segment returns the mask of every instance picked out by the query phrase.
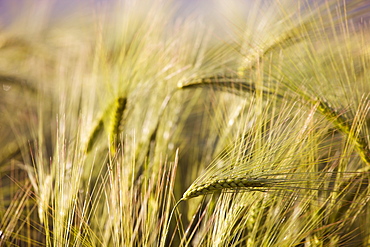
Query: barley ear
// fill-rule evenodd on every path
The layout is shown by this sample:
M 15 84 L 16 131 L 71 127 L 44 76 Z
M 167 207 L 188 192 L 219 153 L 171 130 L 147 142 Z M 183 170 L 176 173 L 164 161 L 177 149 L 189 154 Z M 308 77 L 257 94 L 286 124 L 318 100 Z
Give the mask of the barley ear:
M 356 150 L 363 161 L 368 165 L 370 165 L 370 153 L 369 144 L 362 135 L 356 135 L 352 129 L 352 123 L 348 119 L 338 112 L 333 108 L 325 100 L 321 100 L 317 99 L 319 104 L 317 110 L 323 115 L 330 121 L 331 121 L 338 130 L 347 136 L 347 137 L 354 145 Z
M 110 148 L 112 153 L 115 153 L 117 145 L 118 145 L 117 141 L 119 136 L 120 131 L 120 127 L 122 123 L 124 115 L 124 112 L 126 107 L 127 99 L 123 97 L 118 97 L 116 100 L 114 109 L 111 120 L 111 124 L 109 132 L 109 136 Z
M 296 44 L 302 41 L 307 34 L 309 27 L 310 21 L 309 19 L 304 22 L 297 25 L 284 32 L 279 36 L 274 38 L 269 42 L 257 48 L 256 49 L 255 54 L 247 54 L 244 60 L 238 69 L 238 75 L 241 77 L 245 77 L 248 70 L 255 67 L 266 55 L 276 50 L 281 49 L 287 48 Z
M 231 178 L 214 180 L 204 183 L 198 184 L 194 183 L 183 195 L 182 200 L 187 200 L 191 198 L 197 197 L 201 195 L 211 194 L 217 192 L 219 192 L 225 189 L 233 190 L 234 191 L 250 189 L 251 190 L 255 190 L 252 188 L 266 188 L 283 183 L 285 181 L 270 180 L 266 179 L 244 178 L 235 178 L 229 177 Z
M 99 136 L 102 132 L 104 128 L 104 125 L 102 117 L 98 122 L 97 124 L 91 133 L 87 143 L 86 149 L 86 153 L 89 153 L 92 149 L 95 143 Z
M 178 89 L 185 89 L 200 88 L 204 87 L 208 88 L 212 88 L 216 90 L 224 91 L 238 95 L 241 95 L 245 93 L 253 93 L 259 90 L 265 95 L 274 95 L 280 98 L 283 96 L 278 94 L 273 91 L 266 88 L 264 89 L 257 89 L 254 82 L 250 80 L 243 78 L 236 77 L 231 75 L 217 75 L 211 77 L 201 78 L 193 81 L 187 84 L 182 84 L 178 85 Z

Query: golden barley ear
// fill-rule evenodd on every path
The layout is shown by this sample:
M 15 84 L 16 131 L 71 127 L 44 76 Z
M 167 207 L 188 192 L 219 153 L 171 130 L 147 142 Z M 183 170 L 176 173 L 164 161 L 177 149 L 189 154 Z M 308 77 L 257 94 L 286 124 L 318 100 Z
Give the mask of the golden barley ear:
M 111 124 L 109 132 L 109 136 L 110 148 L 112 153 L 115 153 L 117 145 L 118 145 L 118 139 L 120 132 L 120 127 L 122 123 L 124 116 L 124 112 L 126 107 L 127 99 L 123 97 L 118 97 L 116 100 L 114 110 L 112 115 Z

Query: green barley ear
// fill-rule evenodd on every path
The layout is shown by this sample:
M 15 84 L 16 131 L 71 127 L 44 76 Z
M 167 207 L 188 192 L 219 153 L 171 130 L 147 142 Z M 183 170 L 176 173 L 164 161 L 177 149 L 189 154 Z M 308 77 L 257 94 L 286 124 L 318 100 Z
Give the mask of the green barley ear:
M 353 143 L 359 155 L 364 162 L 368 165 L 370 165 L 370 150 L 369 145 L 363 135 L 354 133 L 353 121 L 348 120 L 343 114 L 341 114 L 333 108 L 330 105 L 327 101 L 321 99 L 317 99 L 318 106 L 317 109 L 322 115 L 334 124 L 335 128 L 341 132 L 346 135 L 349 141 Z
M 106 125 L 110 125 L 110 128 L 105 130 L 108 134 L 110 145 L 112 152 L 115 152 L 116 141 L 118 137 L 119 133 L 120 126 L 122 121 L 124 112 L 126 105 L 127 100 L 123 97 L 118 97 L 114 103 L 109 104 L 109 105 L 100 118 L 97 123 L 90 135 L 85 149 L 88 154 L 91 151 L 95 144 L 98 138 L 106 127 Z
M 305 100 L 318 105 L 317 110 L 328 120 L 333 123 L 337 130 L 338 130 L 348 137 L 349 140 L 354 144 L 357 151 L 361 158 L 366 164 L 370 165 L 370 148 L 365 138 L 361 135 L 357 135 L 351 131 L 352 125 L 350 121 L 345 116 L 334 109 L 330 105 L 326 100 L 317 98 L 318 99 L 312 99 L 303 93 L 300 95 Z M 233 76 L 217 76 L 199 79 L 187 84 L 177 86 L 181 89 L 189 89 L 203 87 L 209 87 L 217 90 L 229 92 L 238 95 L 242 93 L 253 93 L 257 90 L 253 82 L 245 79 L 232 77 Z M 275 93 L 269 89 L 261 89 L 262 93 L 266 95 L 274 95 L 282 99 L 285 96 Z
M 256 86 L 252 79 L 249 79 L 237 77 L 230 74 L 231 75 L 219 75 L 208 77 L 198 79 L 186 84 L 179 84 L 177 88 L 182 89 L 207 88 L 211 88 L 218 91 L 224 91 L 238 95 L 242 95 L 246 93 L 254 93 L 260 90 L 263 94 L 268 95 L 274 95 L 278 97 L 284 97 L 274 92 L 271 88 L 256 88 Z
M 229 177 L 231 178 L 213 180 L 206 182 L 202 184 L 193 184 L 184 194 L 181 200 L 188 200 L 188 199 L 200 196 L 222 191 L 222 190 L 227 189 L 232 191 L 236 191 L 244 189 L 256 190 L 255 188 L 262 188 L 257 190 L 262 190 L 271 186 L 276 185 L 284 181 L 277 181 L 265 179 L 240 178 L 236 177 L 236 178 Z
M 277 49 L 282 48 L 288 48 L 288 47 L 296 44 L 302 41 L 302 37 L 299 37 L 298 32 L 299 28 L 296 27 L 283 34 L 272 42 L 267 44 L 262 47 L 264 48 L 259 47 L 258 52 L 255 52 L 257 53 L 246 56 L 246 57 L 240 66 L 239 65 L 238 72 L 239 76 L 244 77 L 249 69 L 253 68 L 261 61 L 263 57 Z
M 108 105 L 108 106 L 104 111 L 99 118 L 88 139 L 88 141 L 85 148 L 86 153 L 89 153 L 92 149 L 97 141 L 99 137 L 103 131 L 110 122 L 110 120 L 109 118 L 113 108 L 114 102 L 113 102 Z
M 90 135 L 87 145 L 86 149 L 86 153 L 89 153 L 92 149 L 96 141 L 102 132 L 104 128 L 104 124 L 103 119 L 100 119 Z
M 286 49 L 299 43 L 303 41 L 308 37 L 309 37 L 314 25 L 314 17 L 308 16 L 301 20 L 297 23 L 292 23 L 292 20 L 285 20 L 290 27 L 274 35 L 269 36 L 269 38 L 264 41 L 260 42 L 254 47 L 250 48 L 249 42 L 244 42 L 248 44 L 247 46 L 242 48 L 243 60 L 238 68 L 237 72 L 240 77 L 245 77 L 248 71 L 255 68 L 263 59 L 265 57 L 274 52 L 276 52 L 280 49 Z
M 124 115 L 124 112 L 126 107 L 127 99 L 123 97 L 118 97 L 116 100 L 114 110 L 112 115 L 111 124 L 109 132 L 109 136 L 110 148 L 112 153 L 115 153 L 117 145 L 118 145 L 118 139 L 120 131 L 120 127 L 122 123 Z

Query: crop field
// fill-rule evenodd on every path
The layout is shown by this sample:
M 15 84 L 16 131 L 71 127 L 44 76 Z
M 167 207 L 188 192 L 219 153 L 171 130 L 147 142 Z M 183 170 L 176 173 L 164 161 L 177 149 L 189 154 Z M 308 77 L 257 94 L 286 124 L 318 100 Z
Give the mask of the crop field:
M 0 246 L 161 246 L 212 246 L 285 247 L 370 246 L 370 2 L 365 0 L 229 0 L 185 1 L 173 0 L 42 1 L 0 1 Z

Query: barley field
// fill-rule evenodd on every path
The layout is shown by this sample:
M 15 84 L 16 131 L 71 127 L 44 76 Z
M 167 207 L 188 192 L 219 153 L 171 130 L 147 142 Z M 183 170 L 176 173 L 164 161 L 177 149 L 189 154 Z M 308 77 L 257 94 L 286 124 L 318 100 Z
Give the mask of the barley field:
M 370 2 L 357 0 L 232 0 L 182 1 L 178 0 L 42 1 L 0 1 L 0 246 L 214 246 L 283 247 L 370 246 Z

